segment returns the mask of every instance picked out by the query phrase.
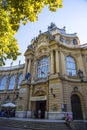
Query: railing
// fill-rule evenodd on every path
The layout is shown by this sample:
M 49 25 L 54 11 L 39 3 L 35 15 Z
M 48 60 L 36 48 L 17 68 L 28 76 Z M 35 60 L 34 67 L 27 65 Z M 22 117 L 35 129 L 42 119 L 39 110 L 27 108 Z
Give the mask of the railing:
M 0 71 L 8 70 L 12 70 L 22 68 L 24 67 L 24 64 L 19 65 L 7 67 L 0 67 Z
M 45 78 L 38 78 L 33 81 L 35 82 L 46 82 L 48 79 L 48 77 L 43 77 Z

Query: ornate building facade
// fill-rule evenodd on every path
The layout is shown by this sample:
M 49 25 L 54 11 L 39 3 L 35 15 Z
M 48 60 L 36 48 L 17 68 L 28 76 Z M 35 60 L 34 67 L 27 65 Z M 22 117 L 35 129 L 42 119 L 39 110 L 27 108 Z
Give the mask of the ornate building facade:
M 12 102 L 16 104 L 16 117 L 38 118 L 51 119 L 63 119 L 66 112 L 70 113 L 73 117 L 75 119 L 87 119 L 87 44 L 81 45 L 78 37 L 76 33 L 72 34 L 67 34 L 65 28 L 65 26 L 63 29 L 59 29 L 54 23 L 51 23 L 50 27 L 49 25 L 47 31 L 43 33 L 42 34 L 40 30 L 40 34 L 37 37 L 32 40 L 30 45 L 28 47 L 24 55 L 25 57 L 25 63 L 24 65 L 12 66 L 8 68 L 4 67 L 0 68 L 0 105 L 7 102 Z M 82 72 L 83 75 L 80 76 L 78 72 Z

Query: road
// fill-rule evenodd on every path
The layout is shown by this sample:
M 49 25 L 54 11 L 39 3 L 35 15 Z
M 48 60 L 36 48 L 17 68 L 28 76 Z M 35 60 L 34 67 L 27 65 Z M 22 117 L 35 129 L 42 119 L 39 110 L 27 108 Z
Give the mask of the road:
M 23 130 L 19 128 L 17 128 L 5 127 L 0 126 L 0 130 Z

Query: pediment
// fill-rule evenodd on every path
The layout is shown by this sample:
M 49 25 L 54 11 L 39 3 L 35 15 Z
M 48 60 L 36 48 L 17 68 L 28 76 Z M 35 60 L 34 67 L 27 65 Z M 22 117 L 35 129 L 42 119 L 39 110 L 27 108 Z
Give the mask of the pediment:
M 27 49 L 24 55 L 25 56 L 29 55 L 33 55 L 34 52 L 30 49 Z
M 48 41 L 48 35 L 46 34 L 40 34 L 37 39 L 38 41 L 38 43 L 43 43 Z

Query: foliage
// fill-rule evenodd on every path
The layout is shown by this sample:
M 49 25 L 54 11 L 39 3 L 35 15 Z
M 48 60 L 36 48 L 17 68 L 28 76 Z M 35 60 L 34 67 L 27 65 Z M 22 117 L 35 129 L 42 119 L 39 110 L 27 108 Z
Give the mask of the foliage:
M 17 56 L 21 53 L 18 52 L 18 45 L 16 39 L 15 40 L 14 35 L 18 30 L 20 26 L 20 22 L 21 23 L 25 25 L 27 22 L 28 21 L 33 22 L 37 20 L 38 20 L 38 12 L 39 14 L 44 6 L 48 6 L 49 8 L 49 10 L 56 12 L 57 9 L 62 7 L 62 0 L 0 0 L 0 23 L 1 21 L 0 28 L 0 65 L 3 65 L 5 61 L 5 60 L 9 58 L 9 59 L 16 60 Z
M 0 7 L 0 9 L 1 13 L 0 18 L 0 66 L 3 65 L 4 65 L 6 59 L 9 59 L 16 60 L 17 56 L 21 53 L 18 52 L 19 48 L 18 50 L 18 45 L 16 39 L 14 37 L 15 31 L 12 29 L 10 23 L 9 25 L 9 20 L 8 13 L 2 9 L 2 11 Z

